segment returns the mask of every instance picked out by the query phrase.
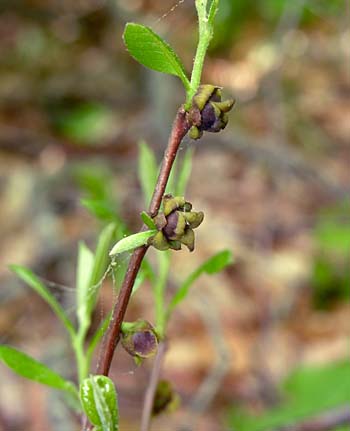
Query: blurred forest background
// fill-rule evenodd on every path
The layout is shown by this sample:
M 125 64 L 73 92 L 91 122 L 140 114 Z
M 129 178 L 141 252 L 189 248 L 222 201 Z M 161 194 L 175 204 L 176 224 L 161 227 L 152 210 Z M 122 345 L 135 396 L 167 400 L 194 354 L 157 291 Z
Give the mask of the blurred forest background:
M 350 29 L 350 2 L 346 0 L 221 0 L 214 38 L 205 67 L 203 82 L 223 85 L 225 94 L 237 100 L 226 131 L 194 142 L 186 138 L 181 149 L 195 149 L 193 172 L 186 197 L 207 215 L 197 234 L 197 246 L 193 255 L 184 250 L 173 254 L 172 279 L 188 272 L 212 254 L 226 247 L 234 252 L 235 264 L 216 277 L 202 277 L 173 319 L 169 331 L 170 342 L 163 375 L 172 382 L 182 401 L 178 411 L 155 419 L 152 430 L 248 431 L 263 430 L 350 405 L 349 337 L 350 333 L 350 101 Z M 193 1 L 163 0 L 0 0 L 0 342 L 16 346 L 67 375 L 72 372 L 72 354 L 59 322 L 41 299 L 15 279 L 6 266 L 11 263 L 27 265 L 43 278 L 67 309 L 73 309 L 75 266 L 78 241 L 82 239 L 93 246 L 102 224 L 119 214 L 133 232 L 140 227 L 139 213 L 143 208 L 137 173 L 138 140 L 144 138 L 161 158 L 173 117 L 184 96 L 177 79 L 150 71 L 138 65 L 126 52 L 121 36 L 127 20 L 149 25 L 171 43 L 190 69 L 197 38 L 196 17 Z M 68 431 L 79 429 L 57 393 L 16 376 L 0 365 L 0 431 Z M 151 364 L 136 368 L 131 358 L 119 349 L 112 376 L 118 387 L 123 430 L 136 431 Z M 152 298 L 146 287 L 132 300 L 128 318 L 152 318 Z M 111 284 L 105 284 L 95 325 L 107 313 L 115 296 Z M 99 221 L 90 214 L 91 202 L 96 203 Z

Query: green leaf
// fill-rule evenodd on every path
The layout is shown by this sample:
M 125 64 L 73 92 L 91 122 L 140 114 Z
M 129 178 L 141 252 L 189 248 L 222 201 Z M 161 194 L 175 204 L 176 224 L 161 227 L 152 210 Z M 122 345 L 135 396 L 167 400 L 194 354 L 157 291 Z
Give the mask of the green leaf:
M 147 207 L 151 200 L 153 194 L 157 179 L 158 171 L 158 167 L 154 153 L 144 140 L 139 143 L 139 149 L 138 172 L 139 178 L 141 186 L 143 193 L 145 205 Z
M 217 273 L 223 270 L 224 268 L 233 263 L 233 259 L 232 252 L 228 250 L 224 250 L 216 254 L 210 258 L 199 267 L 198 270 L 202 273 L 204 272 L 208 274 L 212 274 Z
M 212 0 L 212 3 L 211 3 L 208 15 L 208 24 L 211 26 L 213 26 L 215 18 L 216 15 L 218 10 L 219 0 Z
M 204 273 L 211 275 L 218 272 L 222 271 L 225 267 L 233 263 L 233 259 L 231 251 L 225 250 L 216 254 L 210 258 L 206 261 L 192 273 L 188 277 L 179 288 L 173 297 L 169 304 L 167 312 L 167 318 L 169 318 L 170 314 L 179 303 L 185 299 L 188 294 L 190 288 L 195 281 Z
M 317 226 L 315 230 L 316 238 L 323 249 L 327 251 L 334 251 L 340 254 L 348 253 L 350 250 L 350 227 L 349 223 L 339 218 L 330 219 L 321 220 Z
M 88 328 L 90 324 L 90 316 L 88 308 L 89 291 L 94 262 L 94 255 L 82 241 L 79 245 L 78 256 L 77 268 L 76 283 L 77 307 L 77 315 L 80 327 L 84 328 Z
M 61 133 L 66 137 L 80 144 L 87 145 L 97 144 L 101 141 L 106 140 L 110 135 L 115 123 L 115 117 L 112 111 L 102 104 L 94 103 L 84 103 L 77 106 L 70 107 L 55 113 L 53 117 L 53 122 Z
M 83 408 L 90 422 L 103 431 L 118 431 L 119 427 L 119 416 L 117 400 L 117 396 L 114 384 L 112 380 L 105 376 L 99 375 L 95 376 L 91 376 L 83 381 L 80 388 L 80 397 Z
M 156 229 L 156 226 L 154 222 L 150 216 L 144 211 L 141 213 L 141 217 L 145 225 L 146 225 L 151 229 Z
M 138 290 L 141 286 L 148 276 L 148 274 L 146 270 L 142 269 L 141 268 L 137 275 L 133 286 L 132 295 L 134 295 Z
M 111 256 L 128 251 L 129 251 L 144 245 L 147 244 L 148 239 L 156 234 L 158 230 L 148 230 L 148 231 L 137 233 L 126 237 L 117 242 L 112 249 L 109 254 Z
M 76 181 L 81 189 L 86 192 L 89 198 L 96 200 L 103 201 L 108 201 L 111 199 L 113 179 L 113 175 L 111 171 L 107 169 L 105 165 L 101 165 L 95 161 L 92 163 L 85 163 L 82 165 L 74 166 L 73 171 Z
M 189 180 L 192 169 L 192 163 L 193 151 L 192 149 L 188 149 L 183 160 L 177 183 L 176 190 L 176 196 L 185 196 L 186 192 L 187 185 Z
M 109 203 L 103 200 L 91 199 L 84 198 L 80 200 L 82 206 L 83 206 L 94 216 L 98 219 L 104 221 L 114 221 L 118 219 L 116 213 L 109 204 Z
M 178 76 L 182 81 L 186 91 L 190 89 L 190 84 L 186 74 L 184 66 L 172 48 L 158 35 L 149 28 L 139 24 L 133 23 L 127 23 L 125 29 L 123 37 L 126 47 L 133 58 L 143 65 L 149 68 L 160 72 Z
M 17 374 L 30 380 L 61 390 L 76 394 L 76 389 L 73 383 L 66 380 L 48 367 L 29 356 L 9 346 L 1 345 L 0 348 L 0 360 Z
M 292 373 L 284 383 L 281 389 L 282 401 L 279 405 L 264 413 L 259 415 L 251 415 L 243 410 L 239 411 L 235 410 L 230 417 L 230 422 L 233 429 L 243 431 L 268 431 L 303 421 L 322 412 L 342 406 L 348 405 L 350 400 L 350 362 L 347 360 L 326 365 L 301 368 Z
M 75 335 L 75 331 L 74 327 L 72 323 L 61 306 L 56 299 L 46 287 L 38 278 L 33 272 L 26 268 L 22 266 L 16 265 L 10 265 L 10 269 L 23 281 L 34 290 L 47 302 L 66 328 L 72 337 Z
M 98 292 L 101 285 L 101 282 L 109 264 L 110 260 L 108 252 L 110 248 L 111 243 L 114 237 L 115 233 L 117 227 L 115 223 L 111 223 L 104 228 L 101 233 L 99 237 L 96 249 L 95 254 L 94 264 L 91 276 L 90 284 L 90 288 L 88 296 L 88 307 L 90 315 L 95 305 Z

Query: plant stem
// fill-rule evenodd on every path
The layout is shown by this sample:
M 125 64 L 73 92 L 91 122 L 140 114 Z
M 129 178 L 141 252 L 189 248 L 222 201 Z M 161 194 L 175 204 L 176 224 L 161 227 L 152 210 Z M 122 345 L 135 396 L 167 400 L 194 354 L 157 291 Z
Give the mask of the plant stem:
M 76 360 L 78 371 L 79 384 L 81 384 L 83 380 L 87 377 L 88 372 L 87 361 L 84 350 L 84 337 L 85 336 L 81 337 L 79 332 L 73 341 L 73 346 L 76 358 Z
M 125 315 L 132 291 L 133 286 L 144 256 L 149 246 L 145 245 L 136 249 L 131 256 L 126 274 L 116 303 L 113 309 L 111 321 L 103 340 L 96 372 L 98 374 L 108 375 L 112 360 L 115 348 L 119 341 L 121 325 Z M 180 144 L 190 127 L 186 118 L 186 110 L 181 106 L 176 116 L 169 139 L 167 148 L 164 155 L 162 165 L 151 201 L 149 208 L 149 214 L 152 218 L 158 213 L 173 164 Z M 146 228 L 144 225 L 141 230 Z
M 156 321 L 156 329 L 159 336 L 163 338 L 164 334 L 166 321 L 165 318 L 164 293 L 168 277 L 170 266 L 170 256 L 169 252 L 163 252 L 157 253 L 158 261 L 158 270 L 157 279 L 154 284 L 155 311 Z
M 154 398 L 162 367 L 164 357 L 166 350 L 166 344 L 164 341 L 158 344 L 158 350 L 153 366 L 148 386 L 146 391 L 142 414 L 141 425 L 140 431 L 148 431 L 150 425 Z
M 192 72 L 191 76 L 190 87 L 189 91 L 187 91 L 187 97 L 185 106 L 187 110 L 190 106 L 192 99 L 196 92 L 200 84 L 201 80 L 201 76 L 205 58 L 208 47 L 213 35 L 213 22 L 217 8 L 209 21 L 207 11 L 207 0 L 197 0 L 195 1 L 198 17 L 198 22 L 199 36 L 198 43 L 194 60 Z M 214 0 L 215 4 L 217 2 Z

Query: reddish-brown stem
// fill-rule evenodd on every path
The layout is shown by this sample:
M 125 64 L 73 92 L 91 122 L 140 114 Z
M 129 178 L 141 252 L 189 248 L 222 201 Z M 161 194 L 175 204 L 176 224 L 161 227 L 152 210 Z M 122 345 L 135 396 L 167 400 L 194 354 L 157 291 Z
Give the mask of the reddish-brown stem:
M 119 341 L 120 335 L 120 329 L 125 315 L 132 291 L 135 280 L 148 247 L 144 246 L 135 250 L 131 256 L 126 274 L 115 305 L 113 309 L 111 321 L 102 343 L 99 360 L 97 365 L 96 374 L 108 375 L 114 353 L 115 348 Z M 190 126 L 186 118 L 186 112 L 182 106 L 178 111 L 174 122 L 162 163 L 156 186 L 151 201 L 149 208 L 149 214 L 153 217 L 158 213 L 174 161 L 181 141 L 188 131 Z

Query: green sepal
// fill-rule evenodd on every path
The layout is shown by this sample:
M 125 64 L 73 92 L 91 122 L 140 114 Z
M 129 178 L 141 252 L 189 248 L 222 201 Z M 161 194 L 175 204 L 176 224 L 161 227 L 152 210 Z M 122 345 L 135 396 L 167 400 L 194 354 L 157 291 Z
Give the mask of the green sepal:
M 217 117 L 218 119 L 221 115 L 222 114 L 220 109 L 216 104 L 215 102 L 209 102 L 212 107 L 213 107 L 216 119 Z
M 137 367 L 141 366 L 144 361 L 144 358 L 138 356 L 134 356 L 133 358 L 134 362 Z
M 156 229 L 157 227 L 154 221 L 149 215 L 149 214 L 144 211 L 142 211 L 141 216 L 141 218 L 143 222 L 148 228 L 152 229 Z
M 204 84 L 206 85 L 200 85 L 193 99 L 194 104 L 198 107 L 200 111 L 202 110 L 208 101 L 211 96 L 212 96 L 214 92 L 218 87 L 208 84 Z
M 149 239 L 148 244 L 153 246 L 157 249 L 161 251 L 167 250 L 170 248 L 170 244 L 169 243 L 165 237 L 162 231 L 159 231 L 158 233 L 151 238 Z
M 221 117 L 222 125 L 222 129 L 223 129 L 227 126 L 229 118 L 227 113 L 223 113 Z
M 184 197 L 182 197 L 178 196 L 174 197 L 171 195 L 165 195 L 163 198 L 163 212 L 165 216 L 167 216 L 172 212 L 177 209 L 184 206 L 186 202 Z
M 185 213 L 184 211 L 183 215 L 186 220 L 191 229 L 198 227 L 202 222 L 204 218 L 204 214 L 201 210 L 200 212 L 191 212 Z
M 215 108 L 219 109 L 221 112 L 225 113 L 230 111 L 234 105 L 235 104 L 235 100 L 233 99 L 229 99 L 224 101 L 218 102 L 211 102 L 211 103 L 214 107 Z
M 189 212 L 191 211 L 193 206 L 192 205 L 190 202 L 185 202 L 185 203 L 182 208 L 183 208 L 183 212 Z
M 188 228 L 185 233 L 181 238 L 181 243 L 187 246 L 190 251 L 192 252 L 194 250 L 194 246 L 195 240 L 194 231 L 190 228 Z
M 175 240 L 170 240 L 169 243 L 171 249 L 176 250 L 176 251 L 181 250 L 181 241 Z
M 200 139 L 202 137 L 203 133 L 198 127 L 194 126 L 192 126 L 189 131 L 189 137 L 194 140 Z

